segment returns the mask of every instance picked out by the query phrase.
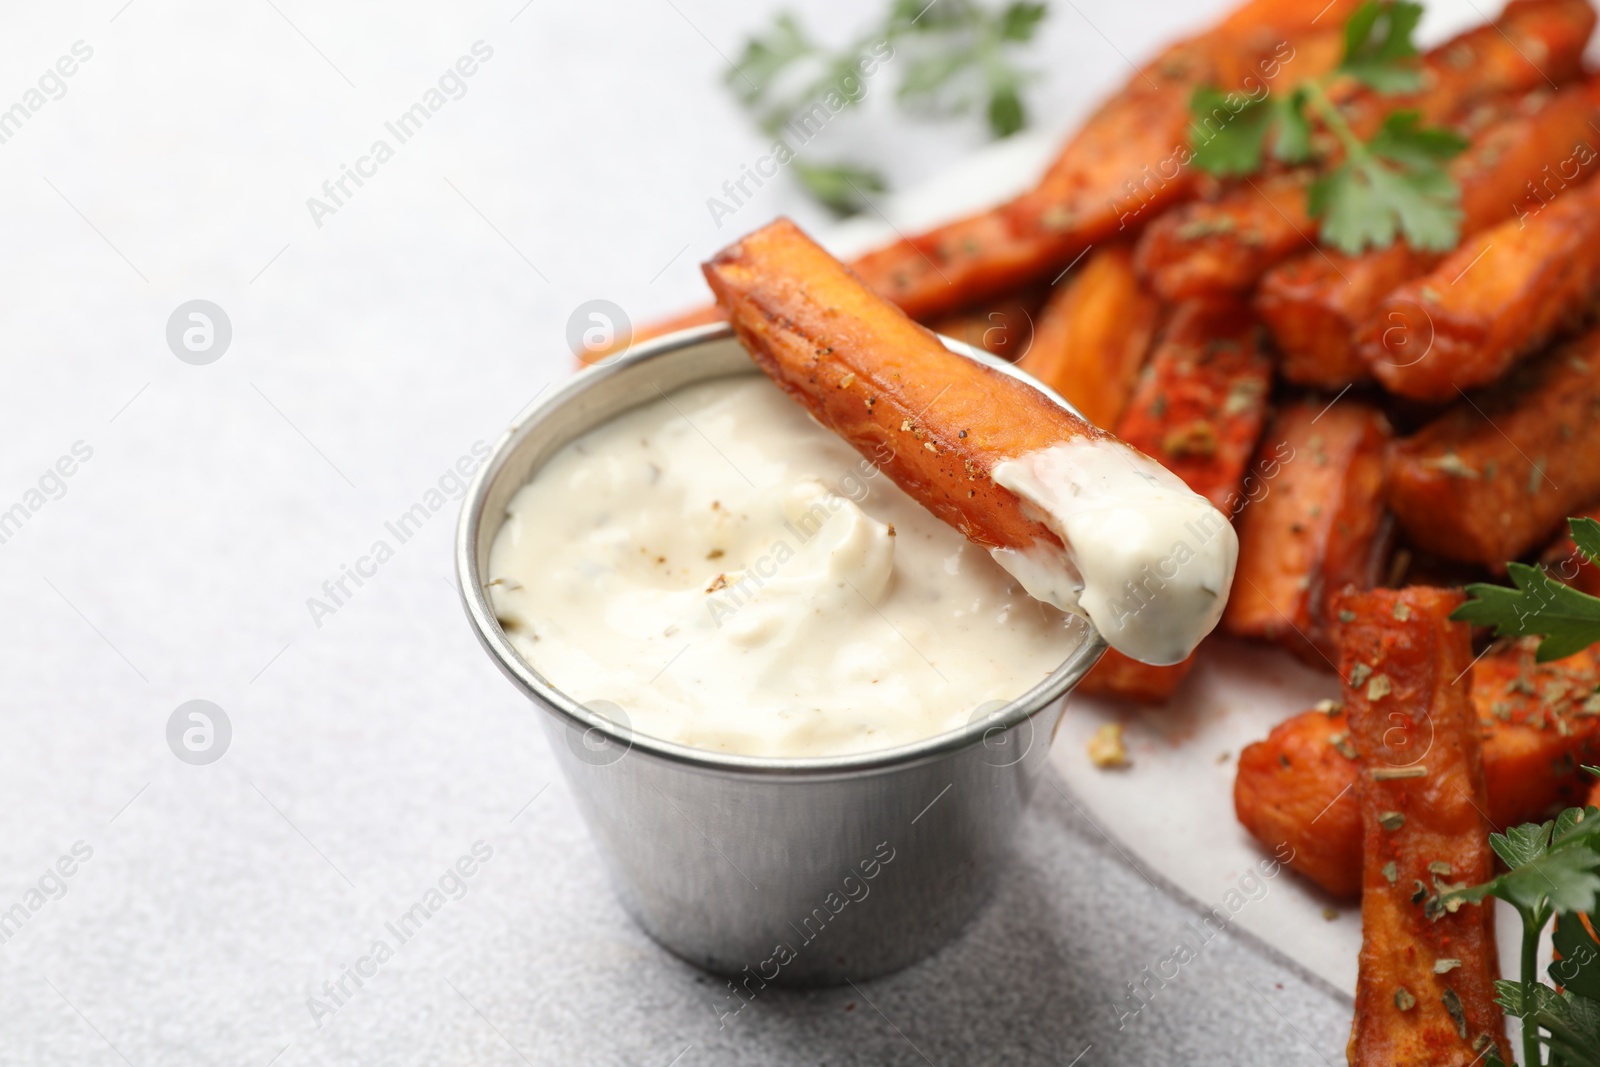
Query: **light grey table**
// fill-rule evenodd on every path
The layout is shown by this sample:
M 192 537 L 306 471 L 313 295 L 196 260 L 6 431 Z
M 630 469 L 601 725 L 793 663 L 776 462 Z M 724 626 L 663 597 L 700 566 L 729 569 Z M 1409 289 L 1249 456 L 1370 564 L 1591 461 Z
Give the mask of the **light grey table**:
M 922 966 L 861 987 L 800 994 L 770 991 L 719 1028 L 720 983 L 667 956 L 632 927 L 613 900 L 532 715 L 472 642 L 450 581 L 449 546 L 459 490 L 447 472 L 566 369 L 565 323 L 580 302 L 604 296 L 643 319 L 701 298 L 697 259 L 780 211 L 814 227 L 827 220 L 780 179 L 719 228 L 705 201 L 767 147 L 721 87 L 726 57 L 777 5 L 716 0 L 317 5 L 304 0 L 98 0 L 8 7 L 0 16 L 0 108 L 24 107 L 0 128 L 0 337 L 6 370 L 0 396 L 0 914 L 0 1064 L 681 1064 L 1315 1064 L 1340 1058 L 1349 1007 L 1254 946 L 1223 936 L 1123 1027 L 1115 1006 L 1143 967 L 1167 954 L 1190 912 L 1134 870 L 1052 789 L 1042 790 L 1006 888 L 960 940 Z M 1041 123 L 1065 128 L 1151 44 L 1208 14 L 1172 1 L 1139 5 L 1053 5 L 1033 101 Z M 977 126 L 892 121 L 884 82 L 860 119 L 840 120 L 809 152 L 884 160 L 893 182 L 907 186 L 983 142 Z M 197 698 L 222 708 L 232 731 L 224 754 L 208 766 L 179 761 L 166 738 L 175 708 Z M 168 318 L 189 300 L 210 300 L 226 313 L 232 337 L 184 363 L 168 344 Z M 401 946 L 389 927 L 478 843 L 486 859 Z M 403 141 L 386 127 L 421 102 L 462 56 L 474 60 Z M 839 38 L 872 6 L 829 0 L 804 15 Z M 419 502 L 427 517 L 402 540 L 388 526 Z M 345 165 L 366 173 L 332 200 Z M 370 957 L 377 939 L 398 950 L 379 964 Z

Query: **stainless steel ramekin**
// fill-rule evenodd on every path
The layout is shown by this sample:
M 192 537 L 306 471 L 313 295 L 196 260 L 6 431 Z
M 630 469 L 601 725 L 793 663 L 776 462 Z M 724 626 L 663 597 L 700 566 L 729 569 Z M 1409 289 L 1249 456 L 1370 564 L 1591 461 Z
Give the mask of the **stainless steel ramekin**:
M 663 337 L 601 367 L 585 370 L 537 399 L 500 439 L 469 491 L 458 527 L 456 562 L 465 608 L 477 637 L 501 670 L 539 707 L 552 746 L 626 909 L 661 945 L 694 964 L 733 978 L 726 999 L 730 1014 L 765 984 L 831 984 L 892 972 L 933 952 L 971 918 L 1004 868 L 1018 821 L 1042 771 L 1069 692 L 1101 655 L 1105 644 L 1086 621 L 1072 622 L 1080 642 L 1065 662 L 1041 684 L 1007 705 L 978 708 L 968 726 L 915 744 L 838 758 L 775 759 L 717 754 L 631 733 L 622 714 L 579 704 L 519 657 L 498 623 L 485 590 L 488 556 L 511 497 L 564 443 L 619 413 L 691 382 L 756 370 L 727 327 L 714 325 Z M 950 341 L 951 349 L 1025 378 L 1010 366 Z

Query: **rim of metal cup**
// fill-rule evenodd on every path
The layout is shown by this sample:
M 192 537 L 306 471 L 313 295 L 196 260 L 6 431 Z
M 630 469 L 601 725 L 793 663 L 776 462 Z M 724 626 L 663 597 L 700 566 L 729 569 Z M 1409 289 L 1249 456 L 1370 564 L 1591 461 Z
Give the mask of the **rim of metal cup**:
M 476 636 L 501 671 L 527 695 L 580 731 L 598 730 L 611 741 L 677 763 L 713 772 L 818 777 L 858 774 L 908 766 L 942 757 L 981 743 L 992 730 L 1007 730 L 1032 717 L 1075 687 L 1105 651 L 1105 640 L 1085 619 L 1086 639 L 1045 679 L 989 716 L 930 738 L 890 748 L 840 756 L 782 758 L 728 754 L 689 747 L 633 731 L 584 712 L 582 703 L 557 688 L 521 657 L 500 626 L 488 597 L 477 551 L 489 489 L 542 416 L 566 404 L 609 377 L 625 374 L 642 363 L 683 349 L 733 337 L 733 328 L 724 322 L 687 329 L 644 342 L 603 365 L 585 368 L 535 399 L 511 422 L 474 478 L 464 501 L 456 533 L 456 572 L 463 604 Z M 1075 415 L 1080 414 L 1063 397 L 1025 372 L 985 352 L 941 335 L 940 339 L 956 353 L 1026 382 Z

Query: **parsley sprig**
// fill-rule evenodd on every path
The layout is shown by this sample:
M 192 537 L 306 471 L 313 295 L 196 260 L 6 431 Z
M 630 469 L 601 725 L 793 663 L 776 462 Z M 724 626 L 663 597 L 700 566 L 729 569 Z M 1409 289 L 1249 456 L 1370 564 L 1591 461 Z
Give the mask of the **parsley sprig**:
M 1363 141 L 1329 92 L 1340 79 L 1353 79 L 1381 96 L 1415 91 L 1422 81 L 1412 36 L 1424 9 L 1410 0 L 1368 0 L 1347 20 L 1342 62 L 1329 74 L 1302 82 L 1286 92 L 1267 92 L 1258 100 L 1204 86 L 1191 100 L 1193 161 L 1200 169 L 1222 177 L 1243 177 L 1260 171 L 1269 158 L 1292 165 L 1311 164 L 1319 168 L 1309 190 L 1309 213 L 1320 221 L 1320 238 L 1351 255 L 1392 244 L 1398 234 L 1418 250 L 1445 252 L 1460 240 L 1460 189 L 1443 165 L 1466 148 L 1467 142 L 1451 130 L 1422 126 L 1419 112 L 1401 109 L 1388 114 L 1375 134 Z
M 1504 834 L 1490 834 L 1490 844 L 1509 869 L 1488 883 L 1445 893 L 1440 902 L 1451 912 L 1464 903 L 1480 904 L 1491 895 L 1510 903 L 1523 919 L 1520 981 L 1497 981 L 1498 1001 L 1505 1011 L 1523 1022 L 1523 1067 L 1600 1067 L 1600 946 L 1584 917 L 1600 913 L 1600 808 L 1568 809 L 1555 820 L 1513 828 Z M 1557 920 L 1553 941 L 1560 958 L 1548 968 L 1555 987 L 1539 981 L 1538 948 L 1542 934 L 1553 918 Z M 1492 1051 L 1485 1064 L 1505 1066 Z M 1600 777 L 1600 768 L 1584 769 Z
M 791 169 L 810 195 L 841 214 L 863 209 L 863 193 L 882 191 L 887 185 L 878 170 L 846 162 L 823 163 L 803 159 L 796 151 L 794 125 L 825 101 L 831 111 L 857 107 L 867 95 L 869 79 L 861 70 L 891 63 L 900 69 L 895 99 L 910 110 L 939 117 L 966 113 L 981 104 L 990 132 L 1001 138 L 1023 129 L 1028 119 L 1021 91 L 1036 75 L 1014 64 L 1013 51 L 1031 41 L 1048 10 L 1044 3 L 1015 0 L 995 10 L 975 0 L 894 0 L 884 16 L 841 47 L 833 50 L 817 41 L 791 12 L 778 15 L 769 29 L 750 38 L 725 80 L 765 131 L 787 147 Z
M 1477 625 L 1495 626 L 1496 636 L 1543 636 L 1536 656 L 1539 663 L 1564 658 L 1600 642 L 1600 599 L 1569 587 L 1554 579 L 1542 568 L 1512 561 L 1507 568 L 1516 588 L 1480 583 L 1466 586 L 1470 599 L 1454 612 L 1451 618 Z M 1577 550 L 1592 563 L 1600 564 L 1600 522 L 1586 518 L 1570 518 L 1569 525 Z

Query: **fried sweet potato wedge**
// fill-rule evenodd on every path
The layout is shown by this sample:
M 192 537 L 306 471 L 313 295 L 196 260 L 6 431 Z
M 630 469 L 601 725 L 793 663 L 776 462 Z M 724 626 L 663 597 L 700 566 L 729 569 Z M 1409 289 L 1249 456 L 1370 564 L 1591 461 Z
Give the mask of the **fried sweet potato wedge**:
M 1540 349 L 1553 337 L 1582 322 L 1600 297 L 1600 184 L 1590 182 L 1564 193 L 1536 215 L 1508 220 L 1468 240 L 1429 273 L 1394 290 L 1358 335 L 1360 354 L 1382 385 L 1392 393 L 1422 401 L 1454 400 L 1458 390 L 1471 389 L 1496 381 L 1512 364 Z
M 1318 234 L 1319 222 L 1310 215 L 1307 194 L 1310 173 L 1302 171 L 1249 179 L 1231 186 L 1220 198 L 1183 204 L 1152 223 L 1139 238 L 1136 260 L 1142 275 L 1157 294 L 1168 300 L 1246 293 L 1269 268 L 1297 253 L 1308 251 Z M 1477 103 L 1500 96 L 1546 89 L 1554 81 L 1573 77 L 1595 17 L 1587 4 L 1558 0 L 1511 3 L 1495 22 L 1469 30 L 1423 55 L 1423 88 L 1404 97 L 1382 96 L 1370 90 L 1357 91 L 1343 106 L 1352 127 L 1362 137 L 1371 135 L 1391 110 L 1417 110 L 1425 123 L 1454 125 L 1470 136 Z
M 1259 326 L 1246 305 L 1232 301 L 1197 301 L 1178 306 L 1146 364 L 1126 410 L 1114 428 L 1118 436 L 1181 477 L 1189 487 L 1226 512 L 1234 501 L 1264 425 L 1272 368 L 1263 348 Z
M 1274 728 L 1266 739 L 1251 744 L 1241 752 L 1234 787 L 1235 817 L 1268 850 L 1286 847 L 1290 867 L 1332 895 L 1345 899 L 1358 897 L 1361 885 L 1361 813 L 1355 797 L 1356 762 L 1342 703 L 1326 700 L 1327 711 L 1313 710 L 1291 717 Z
M 1145 229 L 1137 244 L 1136 263 L 1142 278 L 1163 299 L 1178 300 L 1246 293 L 1272 265 L 1315 246 L 1320 223 L 1309 212 L 1308 191 L 1313 172 L 1303 168 L 1248 180 L 1232 187 L 1217 199 L 1190 202 L 1168 211 Z
M 1077 437 L 1109 437 L 1019 380 L 949 352 L 936 336 L 880 297 L 787 219 L 779 219 L 722 251 L 704 265 L 704 275 L 748 351 L 777 384 L 880 468 L 920 503 L 978 545 L 1025 549 L 1037 543 L 1060 547 L 1059 537 L 1025 511 L 1020 499 L 987 476 L 995 463 Z
M 1126 245 L 1114 244 L 1094 250 L 1074 273 L 1057 286 L 1039 314 L 1031 345 L 1017 364 L 1066 398 L 1091 422 L 1102 427 L 1114 427 L 1131 397 L 1155 335 L 1161 314 L 1161 303 L 1142 288 L 1132 265 L 1132 252 Z
M 1001 207 L 959 219 L 919 235 L 903 238 L 856 258 L 851 265 L 858 277 L 920 322 L 935 324 L 987 300 L 1002 299 L 1067 267 L 1091 243 L 1069 234 L 1019 234 Z M 695 325 L 724 320 L 723 310 L 712 304 L 634 331 L 634 342 Z M 610 353 L 604 351 L 584 357 L 592 363 Z
M 1348 586 L 1367 590 L 1382 581 L 1392 525 L 1382 501 L 1384 458 L 1392 433 L 1384 413 L 1362 402 L 1343 400 L 1330 404 L 1320 399 L 1295 402 L 1282 409 L 1264 434 L 1235 518 L 1240 538 L 1240 562 L 1222 626 L 1227 634 L 1276 641 L 1316 666 L 1331 667 L 1336 658 L 1330 604 L 1334 594 Z
M 1015 362 L 1032 349 L 1045 293 L 1036 289 L 1030 289 L 998 299 L 987 301 L 964 312 L 925 323 L 930 330 L 985 351 L 1000 358 Z
M 1396 1064 L 1469 1066 L 1492 1046 L 1503 1056 L 1510 1054 L 1495 986 L 1499 970 L 1491 907 L 1445 907 L 1439 895 L 1457 884 L 1476 885 L 1494 876 L 1478 725 L 1466 687 L 1455 683 L 1472 665 L 1470 629 L 1448 617 L 1464 598 L 1459 592 L 1425 587 L 1344 593 L 1335 602 L 1347 617 L 1339 632 L 1344 694 L 1358 769 L 1356 790 L 1363 825 L 1362 908 L 1363 941 L 1348 1058 L 1352 1067 L 1391 1067 Z
M 1246 307 L 1234 301 L 1199 301 L 1179 306 L 1147 364 L 1128 409 L 1116 425 L 1117 435 L 1179 476 L 1191 488 L 1229 515 L 1264 424 L 1270 383 L 1270 362 L 1260 346 L 1260 331 Z M 1080 691 L 1151 703 L 1166 700 L 1187 675 L 1194 657 L 1174 665 L 1156 667 L 1131 660 L 1112 649 L 1080 683 Z
M 1396 288 L 1436 267 L 1442 257 L 1399 244 L 1353 257 L 1330 249 L 1305 253 L 1279 264 L 1262 277 L 1255 298 L 1257 311 L 1272 332 L 1282 353 L 1280 364 L 1283 377 L 1292 382 L 1336 390 L 1367 376 L 1369 369 L 1357 350 L 1356 334 L 1373 317 L 1380 303 Z M 1570 167 L 1579 156 L 1593 156 L 1584 146 L 1600 143 L 1590 122 L 1596 118 L 1592 83 L 1556 92 L 1535 91 L 1514 102 L 1485 105 L 1472 121 L 1484 123 L 1470 135 L 1471 146 L 1449 166 L 1462 192 L 1462 233 L 1465 238 L 1539 206 L 1540 199 L 1530 193 L 1529 183 L 1550 168 Z M 1404 347 L 1409 335 L 1390 334 L 1388 359 L 1404 363 L 1413 358 Z M 1594 172 L 1593 162 L 1582 166 L 1582 177 Z
M 1004 206 L 951 222 L 922 234 L 904 238 L 860 256 L 850 264 L 860 278 L 917 320 L 927 322 L 1037 282 L 1048 281 L 1103 234 L 1023 232 L 1013 228 Z
M 1534 660 L 1538 639 L 1525 639 L 1490 650 L 1470 671 L 1471 697 L 1483 739 L 1482 754 L 1490 820 L 1502 827 L 1545 818 L 1551 810 L 1581 803 L 1588 782 L 1578 767 L 1600 761 L 1600 702 L 1590 703 L 1600 676 L 1600 664 L 1593 650 L 1543 665 Z M 1292 868 L 1336 896 L 1352 897 L 1359 891 L 1361 867 L 1360 811 L 1355 796 L 1356 762 L 1343 705 L 1329 701 L 1326 710 L 1307 711 L 1278 725 L 1265 740 L 1250 745 L 1241 753 L 1234 791 L 1236 814 L 1246 828 L 1269 852 L 1287 844 L 1293 851 Z
M 1159 666 L 1144 663 L 1109 648 L 1099 661 L 1080 682 L 1077 691 L 1085 695 L 1110 697 L 1118 700 L 1146 704 L 1160 704 L 1169 700 L 1193 667 L 1194 655 L 1176 664 Z
M 1447 558 L 1482 564 L 1496 570 L 1552 537 L 1567 516 L 1600 496 L 1600 435 L 1592 431 L 1600 412 L 1600 329 L 1562 345 L 1538 361 L 1520 366 L 1502 383 L 1462 400 L 1392 450 L 1386 474 L 1385 500 L 1415 544 Z

